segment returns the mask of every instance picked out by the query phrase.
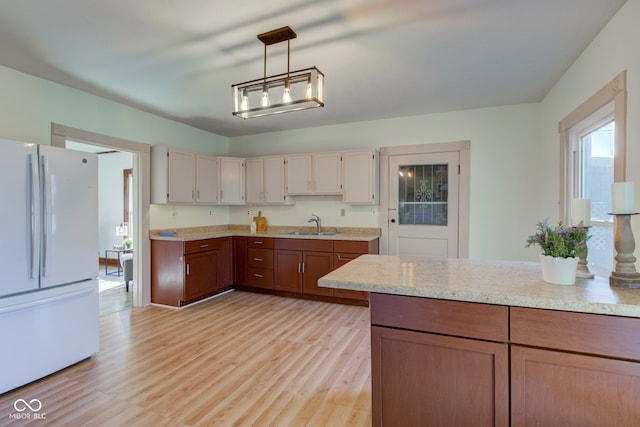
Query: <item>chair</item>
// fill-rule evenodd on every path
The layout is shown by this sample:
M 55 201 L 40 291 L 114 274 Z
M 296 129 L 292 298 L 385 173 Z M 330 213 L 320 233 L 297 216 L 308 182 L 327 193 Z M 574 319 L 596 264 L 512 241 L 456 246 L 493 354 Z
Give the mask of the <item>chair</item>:
M 123 269 L 124 279 L 127 293 L 129 290 L 129 282 L 133 280 L 133 253 L 124 253 L 121 257 L 121 261 Z

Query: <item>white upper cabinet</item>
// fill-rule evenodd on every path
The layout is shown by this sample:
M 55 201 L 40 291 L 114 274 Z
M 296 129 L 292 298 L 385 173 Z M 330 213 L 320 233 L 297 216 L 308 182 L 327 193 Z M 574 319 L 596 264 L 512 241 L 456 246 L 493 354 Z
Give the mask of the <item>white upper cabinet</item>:
M 286 156 L 287 166 L 287 188 L 286 193 L 290 195 L 300 195 L 323 194 L 327 195 L 336 194 L 342 194 L 341 181 L 341 154 L 339 153 L 319 153 L 294 155 Z
M 223 205 L 232 205 L 245 204 L 245 184 L 244 180 L 245 174 L 245 159 L 241 158 L 219 157 L 220 181 L 220 190 L 219 203 Z
M 159 204 L 174 203 L 193 203 L 195 199 L 195 182 L 196 178 L 195 161 L 195 153 L 190 152 L 166 146 L 153 146 L 151 150 L 152 161 L 151 174 L 151 202 Z
M 292 195 L 298 195 L 313 194 L 312 156 L 311 154 L 303 154 L 299 155 L 292 155 L 286 156 L 287 168 L 286 167 L 287 184 L 286 193 Z
M 314 159 L 314 190 L 315 194 L 342 194 L 341 163 L 341 153 L 317 153 L 313 155 Z
M 343 202 L 351 204 L 378 204 L 378 157 L 375 150 L 362 150 L 360 151 L 351 151 L 342 153 L 343 179 Z
M 209 205 L 217 203 L 218 183 L 217 157 L 200 154 L 167 146 L 152 146 L 151 151 L 151 203 L 162 204 L 200 204 Z
M 271 156 L 264 158 L 264 202 L 267 204 L 292 204 L 295 202 L 295 198 L 285 194 L 285 160 L 284 156 Z
M 246 159 L 246 204 L 293 204 L 294 198 L 285 194 L 285 160 L 284 156 L 271 156 L 267 157 Z
M 218 203 L 218 157 L 201 154 L 196 154 L 196 186 L 195 203 L 200 204 L 209 205 Z
M 251 158 L 245 160 L 246 176 L 246 204 L 264 204 L 264 162 L 263 158 Z

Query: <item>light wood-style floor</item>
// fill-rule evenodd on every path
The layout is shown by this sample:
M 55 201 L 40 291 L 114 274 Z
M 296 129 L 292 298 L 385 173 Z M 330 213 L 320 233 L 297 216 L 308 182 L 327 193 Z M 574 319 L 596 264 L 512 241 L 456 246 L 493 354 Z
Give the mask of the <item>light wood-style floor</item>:
M 231 293 L 179 311 L 158 307 L 135 308 L 100 317 L 101 351 L 96 356 L 34 383 L 0 396 L 0 425 L 7 421 L 16 399 L 40 399 L 47 426 L 189 426 L 193 425 L 236 426 L 371 426 L 370 340 L 369 308 L 358 307 L 240 292 Z M 46 425 L 42 420 L 34 420 L 31 425 Z

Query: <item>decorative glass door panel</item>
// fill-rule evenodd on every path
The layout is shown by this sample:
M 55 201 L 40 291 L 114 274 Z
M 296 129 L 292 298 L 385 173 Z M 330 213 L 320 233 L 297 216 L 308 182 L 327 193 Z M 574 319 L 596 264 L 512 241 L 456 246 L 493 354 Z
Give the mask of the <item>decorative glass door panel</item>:
M 398 206 L 399 224 L 447 226 L 448 222 L 448 164 L 443 164 L 401 165 L 398 171 Z
M 388 227 L 389 234 L 388 255 L 428 255 L 454 257 L 458 256 L 458 169 L 459 161 L 457 152 L 442 152 L 436 153 L 390 156 L 389 161 L 389 182 Z

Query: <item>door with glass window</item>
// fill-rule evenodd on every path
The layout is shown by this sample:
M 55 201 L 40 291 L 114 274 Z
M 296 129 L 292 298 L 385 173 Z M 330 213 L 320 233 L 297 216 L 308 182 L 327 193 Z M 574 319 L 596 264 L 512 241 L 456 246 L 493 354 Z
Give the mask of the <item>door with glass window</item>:
M 458 257 L 458 218 L 459 156 L 457 152 L 445 152 L 414 155 L 397 155 L 389 157 L 389 240 L 388 255 L 429 255 L 451 257 Z

